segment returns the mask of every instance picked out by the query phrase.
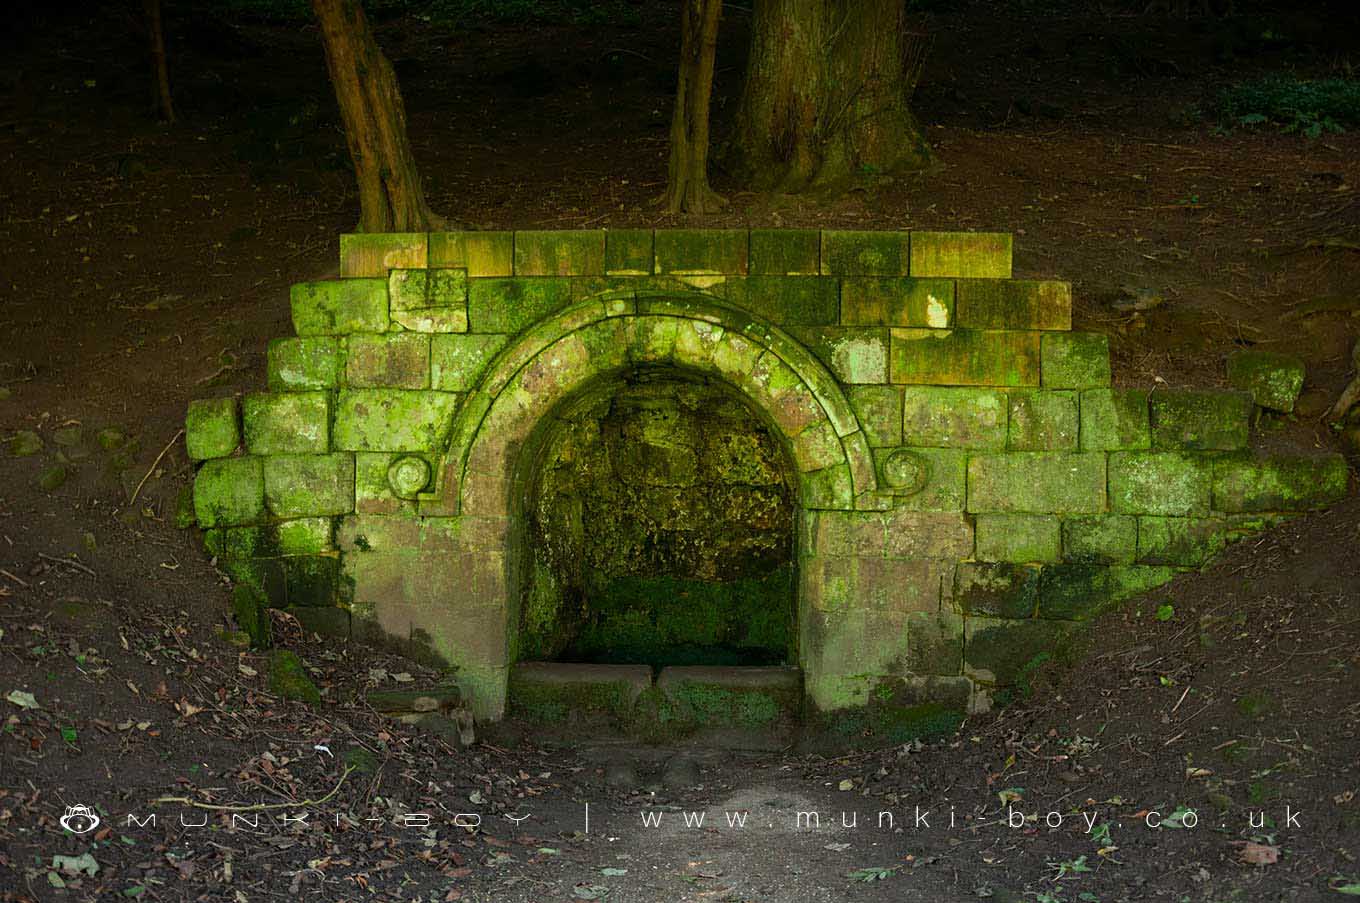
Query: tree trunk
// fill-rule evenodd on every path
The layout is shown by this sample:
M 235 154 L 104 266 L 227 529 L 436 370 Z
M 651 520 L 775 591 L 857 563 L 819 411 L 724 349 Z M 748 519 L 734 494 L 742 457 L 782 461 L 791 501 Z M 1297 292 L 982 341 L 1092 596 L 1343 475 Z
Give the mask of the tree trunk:
M 143 0 L 146 27 L 150 48 L 150 53 L 153 71 L 152 93 L 153 107 L 164 121 L 172 123 L 176 121 L 168 75 L 168 64 L 165 46 L 161 5 L 161 0 Z
M 728 156 L 732 168 L 758 189 L 791 192 L 844 188 L 856 178 L 899 169 L 922 169 L 930 160 L 929 150 L 908 104 L 927 46 L 924 36 L 907 32 L 904 0 L 756 0 L 747 73 Z
M 393 69 L 375 41 L 358 0 L 310 0 L 320 25 L 328 66 L 345 129 L 348 147 L 358 182 L 361 211 L 358 232 L 417 232 L 440 228 L 444 222 L 427 205 L 407 135 L 404 106 Z
M 682 34 L 677 92 L 671 127 L 668 185 L 663 201 L 668 213 L 713 213 L 727 204 L 726 200 L 711 189 L 708 182 L 707 163 L 709 148 L 709 116 L 719 19 L 723 0 L 684 0 L 682 7 Z

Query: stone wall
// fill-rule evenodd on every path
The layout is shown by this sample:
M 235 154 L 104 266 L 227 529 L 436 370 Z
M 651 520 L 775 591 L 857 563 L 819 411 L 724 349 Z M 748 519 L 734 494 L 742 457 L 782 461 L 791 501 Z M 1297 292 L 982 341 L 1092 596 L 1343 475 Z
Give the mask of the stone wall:
M 186 428 L 190 456 L 202 462 L 195 484 L 196 510 L 210 549 L 230 572 L 313 625 L 396 645 L 411 654 L 453 666 L 482 717 L 501 714 L 509 670 L 520 657 L 520 615 L 532 581 L 528 543 L 530 495 L 551 423 L 584 393 L 648 368 L 721 383 L 740 395 L 784 450 L 796 509 L 796 656 L 809 702 L 825 710 L 862 704 L 883 687 L 957 705 L 984 705 L 988 690 L 1011 683 L 1100 607 L 1202 564 L 1229 541 L 1287 514 L 1324 505 L 1347 492 L 1348 471 L 1340 456 L 1250 450 L 1251 396 L 1233 391 L 1113 389 L 1105 336 L 1071 332 L 1071 296 L 1067 283 L 1011 279 L 1011 236 L 987 233 L 717 230 L 603 230 L 341 236 L 341 279 L 293 286 L 291 300 L 296 336 L 270 343 L 268 392 L 192 403 Z

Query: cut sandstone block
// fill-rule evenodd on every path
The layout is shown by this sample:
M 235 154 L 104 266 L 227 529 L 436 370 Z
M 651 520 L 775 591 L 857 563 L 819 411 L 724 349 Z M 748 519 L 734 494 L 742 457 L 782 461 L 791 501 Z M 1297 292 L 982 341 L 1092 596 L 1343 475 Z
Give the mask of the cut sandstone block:
M 272 455 L 263 459 L 264 498 L 271 513 L 280 517 L 299 517 L 349 514 L 354 508 L 355 473 L 354 455 L 339 453 L 322 455 Z
M 333 447 L 337 450 L 411 452 L 440 450 L 459 398 L 457 394 L 446 392 L 385 389 L 350 389 L 339 392 L 333 435 Z
M 340 276 L 345 277 L 361 277 L 386 276 L 388 270 L 396 268 L 424 268 L 427 264 L 427 237 L 425 233 L 353 233 L 340 235 Z
M 261 458 L 252 456 L 234 458 L 216 459 L 205 462 L 196 475 L 193 492 L 196 520 L 201 527 L 228 526 L 254 523 L 264 516 L 264 490 Z
M 943 329 L 954 326 L 955 290 L 953 280 L 903 277 L 849 277 L 841 280 L 840 321 L 846 325 L 887 326 Z
M 384 278 L 357 278 L 293 284 L 290 291 L 291 314 L 296 333 L 300 336 L 385 332 L 389 328 L 388 281 L 384 273 Z
M 522 230 L 514 233 L 514 273 L 523 276 L 579 276 L 602 275 L 605 271 L 605 230 L 540 231 Z
M 1119 513 L 1166 515 L 1170 516 L 1207 513 L 1210 506 L 1212 460 L 1203 457 L 1175 452 L 1113 452 L 1109 456 L 1109 480 L 1111 508 Z
M 851 388 L 848 394 L 850 403 L 870 446 L 875 448 L 901 445 L 902 441 L 902 424 L 903 396 L 901 387 L 858 385 Z
M 269 343 L 267 353 L 267 371 L 269 388 L 274 391 L 300 391 L 335 388 L 339 383 L 339 377 L 342 370 L 338 338 L 331 336 L 307 336 L 309 337 L 275 339 Z
M 468 303 L 469 330 L 474 333 L 516 333 L 570 303 L 572 295 L 572 284 L 569 279 L 556 277 L 524 277 L 501 279 L 473 279 L 470 283 Z
M 654 259 L 653 230 L 638 230 L 623 229 L 605 231 L 605 272 L 609 275 L 650 275 L 653 271 Z
M 956 320 L 958 327 L 978 329 L 1070 330 L 1072 311 L 1070 282 L 998 279 L 959 279 L 957 284 Z
M 1179 389 L 1154 392 L 1150 396 L 1150 418 L 1153 448 L 1162 449 L 1215 450 L 1237 450 L 1247 447 L 1252 409 L 1251 396 L 1245 393 L 1208 390 Z
M 956 571 L 953 592 L 954 602 L 964 614 L 1016 619 L 1034 617 L 1037 609 L 1041 567 L 1005 562 L 961 561 Z
M 1061 554 L 1061 532 L 1059 518 L 1049 515 L 979 514 L 976 518 L 976 558 L 982 561 L 1030 563 L 1057 562 Z
M 1316 455 L 1256 454 L 1240 454 L 1217 459 L 1213 469 L 1213 507 L 1218 511 L 1241 512 L 1299 511 L 1321 507 L 1344 498 L 1348 488 L 1349 472 L 1344 456 L 1336 454 Z
M 1141 390 L 1097 388 L 1080 392 L 1080 446 L 1083 451 L 1119 450 L 1140 450 L 1151 448 L 1151 437 L 1147 391 Z
M 256 393 L 245 396 L 243 400 L 243 416 L 246 448 L 250 453 L 263 455 L 323 453 L 329 449 L 329 394 L 325 392 L 300 392 L 296 393 Z
M 892 383 L 968 386 L 994 386 L 1037 387 L 1040 383 L 1040 333 L 1002 331 L 910 329 L 891 329 L 890 367 Z
M 1014 450 L 1076 450 L 1078 443 L 1078 407 L 1075 392 L 1038 390 L 1034 391 L 1017 391 L 1009 393 L 1009 420 L 1007 448 Z
M 1131 563 L 1136 555 L 1138 537 L 1137 518 L 1126 515 L 1097 515 L 1064 519 L 1062 527 L 1063 558 L 1068 561 L 1104 563 Z
M 1296 356 L 1258 350 L 1241 350 L 1230 355 L 1227 361 L 1227 379 L 1234 388 L 1249 392 L 1258 406 L 1285 413 L 1292 412 L 1305 378 L 1305 363 Z
M 240 443 L 240 430 L 237 411 L 237 400 L 233 398 L 195 400 L 190 402 L 185 420 L 185 438 L 187 455 L 193 460 L 228 457 L 234 453 Z
M 882 384 L 888 382 L 888 361 L 889 343 L 888 330 L 883 328 L 830 326 L 792 328 L 792 332 L 809 350 L 826 364 L 836 378 L 843 384 Z
M 430 233 L 429 238 L 429 268 L 463 268 L 469 277 L 486 277 L 509 276 L 513 274 L 514 233 L 505 231 Z
M 1012 236 L 1008 233 L 930 232 L 911 232 L 910 275 L 918 277 L 996 278 L 1009 279 L 1012 273 Z
M 390 388 L 423 389 L 429 387 L 430 379 L 431 336 L 418 333 L 398 333 L 379 336 L 355 336 L 347 339 L 346 358 L 346 378 L 348 386 L 355 388 Z
M 1008 403 L 1006 393 L 991 389 L 926 386 L 907 386 L 901 390 L 904 398 L 903 419 L 903 442 L 908 445 L 987 449 L 1001 449 L 1005 446 L 1008 423 Z
M 434 335 L 431 340 L 431 388 L 442 391 L 467 391 L 475 387 L 489 363 L 507 342 L 510 336 L 502 334 L 469 334 L 465 335 Z
M 1048 332 L 1042 334 L 1042 385 L 1046 388 L 1087 389 L 1110 386 L 1111 376 L 1108 337 L 1103 334 Z
M 749 238 L 746 230 L 730 229 L 661 229 L 654 232 L 655 252 L 655 272 L 659 274 L 719 275 L 745 275 L 748 271 Z
M 727 302 L 781 326 L 829 326 L 838 323 L 839 305 L 837 287 L 834 281 L 814 276 L 751 276 L 727 278 L 724 286 Z
M 909 233 L 898 231 L 823 230 L 822 235 L 821 270 L 822 275 L 851 276 L 906 276 L 909 271 Z M 921 275 L 947 275 L 926 273 Z
M 821 233 L 817 230 L 762 230 L 754 229 L 750 231 L 749 270 L 752 275 L 815 275 L 819 273 L 821 245 Z
M 985 513 L 1084 514 L 1103 512 L 1106 501 L 1106 464 L 1104 455 L 1095 453 L 1033 452 L 1013 452 L 1005 454 L 983 454 L 970 457 L 968 468 L 968 511 Z

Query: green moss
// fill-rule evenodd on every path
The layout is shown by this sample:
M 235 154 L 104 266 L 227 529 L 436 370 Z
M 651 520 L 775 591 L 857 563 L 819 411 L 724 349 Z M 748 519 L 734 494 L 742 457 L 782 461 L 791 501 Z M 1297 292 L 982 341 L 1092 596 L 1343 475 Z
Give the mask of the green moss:
M 1111 384 L 1111 372 L 1108 337 L 1102 334 L 1053 332 L 1042 335 L 1042 383 L 1045 388 L 1083 389 L 1107 387 Z
M 193 460 L 229 457 L 239 445 L 241 436 L 237 412 L 236 398 L 193 400 L 189 405 L 185 423 L 185 438 L 188 455 Z M 14 453 L 14 444 L 24 437 L 21 433 L 11 443 L 11 453 Z M 40 439 L 35 450 L 42 448 Z
M 267 607 L 267 601 L 259 588 L 249 584 L 238 584 L 233 589 L 231 606 L 233 615 L 237 624 L 250 639 L 251 644 L 257 648 L 267 648 L 271 641 L 271 624 Z
M 264 484 L 261 460 L 258 456 L 208 460 L 199 470 L 194 483 L 194 506 L 198 523 L 205 528 L 220 525 L 250 524 L 264 517 Z
M 512 672 L 509 683 L 507 700 L 510 714 L 525 720 L 547 724 L 563 723 L 573 716 L 604 714 L 621 725 L 631 718 L 633 708 L 632 687 L 625 682 L 548 683 L 521 679 Z
M 1229 382 L 1234 388 L 1249 392 L 1258 406 L 1286 413 L 1292 412 L 1305 378 L 1305 363 L 1296 356 L 1257 350 L 1239 350 L 1228 357 L 1227 372 Z
M 1243 392 L 1179 389 L 1155 392 L 1150 395 L 1150 417 L 1153 447 L 1163 449 L 1212 450 L 1233 450 L 1246 448 L 1253 405 L 1251 396 Z
M 335 388 L 339 383 L 341 364 L 338 338 L 331 336 L 312 336 L 308 337 L 275 339 L 269 343 L 267 353 L 268 388 L 275 391 L 302 391 Z
M 270 661 L 269 687 L 272 692 L 284 698 L 315 704 L 320 703 L 320 692 L 310 678 L 302 661 L 296 654 L 289 650 L 278 649 L 271 652 Z
M 754 729 L 767 726 L 777 721 L 786 712 L 796 712 L 798 701 L 787 694 L 764 688 L 737 688 L 692 681 L 684 681 L 669 693 L 677 707 L 676 717 L 705 726 L 734 726 Z

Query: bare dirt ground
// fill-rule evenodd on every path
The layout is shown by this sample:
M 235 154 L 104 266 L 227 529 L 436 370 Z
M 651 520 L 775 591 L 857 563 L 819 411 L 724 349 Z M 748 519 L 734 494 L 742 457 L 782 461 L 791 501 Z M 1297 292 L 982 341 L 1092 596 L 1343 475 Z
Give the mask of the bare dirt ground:
M 381 718 L 363 702 L 367 690 L 435 678 L 410 662 L 282 629 L 324 693 L 314 708 L 270 695 L 262 656 L 223 641 L 228 591 L 192 531 L 174 527 L 176 500 L 192 474 L 176 436 L 188 398 L 263 387 L 265 342 L 288 332 L 287 284 L 335 272 L 336 234 L 352 227 L 357 211 L 316 34 L 304 24 L 228 18 L 202 6 L 166 10 L 181 123 L 170 129 L 150 120 L 141 40 L 119 14 L 20 8 L 15 28 L 0 38 L 0 440 L 34 429 L 45 443 L 38 455 L 0 458 L 0 694 L 30 693 L 38 708 L 0 700 L 0 899 L 650 901 L 931 900 L 1341 900 L 1360 890 L 1360 680 L 1360 507 L 1353 500 L 1236 547 L 1221 561 L 1109 616 L 1078 670 L 1045 678 L 1028 698 L 932 744 L 839 757 L 479 744 L 466 751 Z M 1081 327 L 1112 335 L 1117 379 L 1130 384 L 1218 385 L 1228 351 L 1250 344 L 1304 355 L 1310 370 L 1298 416 L 1274 423 L 1271 441 L 1329 447 L 1336 441 L 1319 417 L 1347 379 L 1359 324 L 1360 255 L 1325 240 L 1360 241 L 1360 136 L 1216 130 L 1198 114 L 1228 81 L 1279 68 L 1334 75 L 1355 57 L 1343 30 L 1282 14 L 1271 21 L 1300 40 L 1262 46 L 1260 28 L 1018 2 L 929 14 L 935 45 L 915 102 L 940 164 L 927 174 L 891 178 L 832 202 L 747 195 L 716 173 L 733 206 L 710 225 L 996 228 L 1016 233 L 1017 273 L 1071 279 Z M 385 21 L 379 33 L 402 78 L 418 158 L 435 208 L 474 227 L 665 226 L 689 221 L 658 216 L 675 51 L 674 9 L 641 8 L 640 24 L 445 27 L 411 17 Z M 733 106 L 746 22 L 735 8 L 724 23 L 715 113 Z M 75 804 L 95 806 L 104 823 L 88 835 L 63 834 L 56 819 Z M 606 779 L 616 758 L 637 759 L 641 786 L 614 790 Z M 698 763 L 697 786 L 660 779 L 674 754 Z M 820 830 L 796 821 L 815 810 Z

